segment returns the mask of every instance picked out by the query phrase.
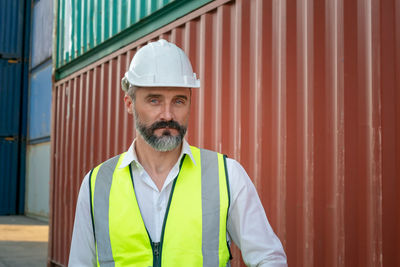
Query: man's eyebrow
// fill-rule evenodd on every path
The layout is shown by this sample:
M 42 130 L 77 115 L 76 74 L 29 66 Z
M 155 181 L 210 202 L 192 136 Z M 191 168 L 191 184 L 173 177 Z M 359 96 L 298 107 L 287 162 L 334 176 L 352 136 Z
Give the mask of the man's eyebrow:
M 144 97 L 147 99 L 150 98 L 159 98 L 163 96 L 160 94 L 152 94 L 150 93 Z M 189 98 L 185 95 L 176 95 L 175 98 L 182 98 L 186 100 Z
M 149 94 L 144 97 L 146 98 L 161 97 L 161 94 Z

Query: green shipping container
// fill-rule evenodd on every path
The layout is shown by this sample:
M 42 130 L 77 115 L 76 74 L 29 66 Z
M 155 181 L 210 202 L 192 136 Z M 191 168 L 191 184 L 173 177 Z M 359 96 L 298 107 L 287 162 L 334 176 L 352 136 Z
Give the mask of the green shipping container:
M 214 0 L 87 0 L 83 1 L 77 0 L 57 0 L 55 8 L 56 14 L 55 32 L 57 40 L 54 51 L 55 77 L 57 81 L 90 64 L 130 43 L 156 30 L 206 4 Z

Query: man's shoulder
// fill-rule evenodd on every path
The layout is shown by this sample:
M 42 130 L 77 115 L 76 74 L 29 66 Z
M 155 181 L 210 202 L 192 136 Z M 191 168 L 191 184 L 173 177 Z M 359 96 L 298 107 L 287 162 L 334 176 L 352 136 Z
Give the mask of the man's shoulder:
M 235 173 L 239 174 L 239 176 L 248 176 L 246 171 L 239 161 L 234 158 L 232 158 L 225 154 L 221 152 L 216 151 L 204 148 L 200 148 L 195 146 L 190 145 L 190 148 L 193 154 L 199 153 L 199 155 L 203 152 L 204 154 L 209 153 L 214 153 L 221 157 L 223 160 L 225 167 L 228 173 L 228 174 Z
M 106 160 L 95 166 L 92 170 L 98 169 L 103 166 L 103 167 L 110 168 L 115 168 L 121 156 L 123 156 L 126 152 L 119 154 L 112 157 Z
M 198 152 L 200 153 L 202 151 L 207 152 L 220 154 L 221 155 L 227 157 L 226 155 L 220 152 L 213 150 L 205 148 L 197 147 L 198 146 L 189 145 L 190 148 L 192 152 Z

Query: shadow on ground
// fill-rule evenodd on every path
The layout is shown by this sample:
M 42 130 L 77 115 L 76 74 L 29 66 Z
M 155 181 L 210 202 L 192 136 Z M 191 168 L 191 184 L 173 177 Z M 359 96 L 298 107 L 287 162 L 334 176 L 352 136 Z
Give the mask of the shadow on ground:
M 0 267 L 13 267 L 26 266 L 41 267 L 46 266 L 47 260 L 48 232 L 48 227 L 47 223 L 34 219 L 23 216 L 0 216 Z

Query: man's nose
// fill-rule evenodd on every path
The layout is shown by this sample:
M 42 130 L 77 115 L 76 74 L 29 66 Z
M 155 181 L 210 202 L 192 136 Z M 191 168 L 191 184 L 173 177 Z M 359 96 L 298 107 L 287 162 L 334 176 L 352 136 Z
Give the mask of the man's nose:
M 171 105 L 169 104 L 164 104 L 162 108 L 162 111 L 160 116 L 162 120 L 169 121 L 173 119 L 173 114 L 171 109 Z

